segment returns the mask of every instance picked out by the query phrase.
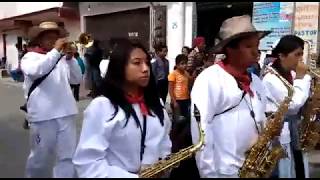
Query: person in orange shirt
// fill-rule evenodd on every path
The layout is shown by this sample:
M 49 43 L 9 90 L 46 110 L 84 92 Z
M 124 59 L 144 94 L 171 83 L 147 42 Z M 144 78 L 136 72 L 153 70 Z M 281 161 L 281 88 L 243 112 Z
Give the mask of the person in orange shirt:
M 172 153 L 177 152 L 182 149 L 192 145 L 191 133 L 190 126 L 190 96 L 189 83 L 192 83 L 192 78 L 186 70 L 187 66 L 188 57 L 183 54 L 181 54 L 176 57 L 176 66 L 174 71 L 168 75 L 169 87 L 169 92 L 171 99 L 171 106 L 174 114 L 173 119 L 171 135 L 172 145 Z M 170 178 L 178 178 L 185 177 L 198 178 L 200 177 L 197 168 L 195 159 L 191 158 L 180 163 L 179 167 L 172 170 L 171 173 Z
M 174 109 L 175 110 L 179 109 L 181 115 L 188 119 L 189 116 L 190 96 L 189 88 L 188 87 L 190 80 L 190 76 L 186 70 L 186 67 L 188 59 L 187 56 L 183 55 L 184 54 L 179 54 L 176 58 L 176 66 L 174 71 L 168 75 L 169 87 L 169 92 L 171 99 L 171 103 Z

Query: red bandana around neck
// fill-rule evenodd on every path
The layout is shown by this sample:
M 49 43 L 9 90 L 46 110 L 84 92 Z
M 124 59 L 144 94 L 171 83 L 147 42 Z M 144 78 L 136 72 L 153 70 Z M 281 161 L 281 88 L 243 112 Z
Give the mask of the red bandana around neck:
M 146 116 L 150 113 L 149 112 L 144 100 L 144 95 L 141 93 L 137 94 L 139 95 L 131 95 L 127 94 L 126 97 L 127 101 L 132 104 L 134 104 L 138 103 L 140 108 L 141 113 L 145 116 Z
M 250 88 L 251 78 L 250 80 L 249 74 L 243 74 L 234 69 L 227 64 L 224 64 L 223 61 L 220 61 L 216 63 L 221 67 L 227 72 L 233 76 L 239 84 L 241 89 L 245 91 L 247 93 L 252 97 L 254 96 L 254 94 L 252 90 Z
M 286 73 L 284 78 L 292 85 L 293 85 L 293 78 L 291 72 L 287 72 L 289 73 Z
M 48 51 L 42 48 L 38 47 L 33 47 L 35 48 L 29 48 L 27 49 L 29 53 L 30 52 L 35 52 L 41 54 L 47 54 L 48 52 Z

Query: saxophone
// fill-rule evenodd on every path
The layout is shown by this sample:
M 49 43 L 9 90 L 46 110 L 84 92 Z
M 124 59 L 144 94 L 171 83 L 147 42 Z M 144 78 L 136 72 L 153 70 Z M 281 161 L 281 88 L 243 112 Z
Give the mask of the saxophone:
M 257 141 L 249 150 L 246 154 L 246 158 L 242 166 L 239 170 L 239 174 L 238 174 L 240 178 L 266 178 L 270 176 L 277 163 L 285 154 L 285 152 L 280 143 L 276 144 L 272 144 L 272 141 L 278 136 L 281 131 L 284 120 L 284 115 L 288 112 L 289 104 L 293 95 L 293 86 L 285 79 L 280 75 L 271 67 L 268 67 L 265 69 L 274 74 L 284 83 L 288 90 L 288 95 L 281 103 L 277 111 L 268 117 L 266 126 L 262 132 L 259 136 Z
M 151 166 L 146 168 L 146 169 L 141 170 L 139 174 L 139 177 L 144 178 L 154 178 L 159 177 L 162 173 L 167 172 L 174 168 L 178 167 L 179 163 L 182 161 L 192 157 L 197 151 L 201 149 L 201 148 L 204 144 L 204 132 L 202 128 L 201 129 L 200 117 L 200 113 L 196 106 L 194 104 L 194 115 L 196 119 L 199 131 L 200 132 L 199 143 L 195 145 L 192 145 L 186 148 L 182 149 L 178 152 L 170 155 L 164 159 L 159 161 Z
M 314 79 L 313 84 L 311 87 L 311 93 L 312 93 L 304 108 L 302 112 L 303 119 L 299 128 L 300 137 L 299 140 L 301 147 L 302 151 L 307 151 L 311 150 L 316 146 L 320 139 L 320 108 L 320 82 L 319 84 L 320 77 L 319 73 L 309 69 L 309 72 L 313 78 Z

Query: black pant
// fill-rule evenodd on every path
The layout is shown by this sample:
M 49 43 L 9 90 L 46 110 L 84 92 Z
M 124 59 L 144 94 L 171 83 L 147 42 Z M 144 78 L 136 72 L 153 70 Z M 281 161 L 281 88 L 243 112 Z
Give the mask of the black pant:
M 163 101 L 164 105 L 165 104 L 168 92 L 168 79 L 164 79 L 162 80 L 158 80 L 157 89 L 158 87 L 158 92 L 160 97 Z
M 184 116 L 186 120 L 180 121 L 173 121 L 172 126 L 172 130 L 170 134 L 172 142 L 172 152 L 177 152 L 182 149 L 188 147 L 192 145 L 192 141 L 190 125 L 190 111 L 189 113 L 190 105 L 190 99 L 186 99 L 188 100 L 177 100 L 177 102 L 179 106 L 180 111 L 180 115 Z M 190 158 L 181 162 L 180 163 L 179 167 L 172 170 L 170 177 L 173 178 L 198 178 L 200 177 L 194 156 Z
M 101 76 L 100 73 L 100 69 L 98 68 L 92 68 L 92 96 L 93 98 L 98 96 L 99 92 L 98 92 L 102 84 L 102 80 L 103 81 Z
M 72 91 L 73 89 L 73 94 L 76 101 L 79 101 L 79 94 L 80 84 L 70 84 Z
M 302 151 L 300 150 L 293 150 L 295 149 L 292 150 L 294 159 L 295 165 L 296 178 L 305 178 L 304 165 Z
M 178 104 L 178 108 L 174 108 L 173 104 L 169 104 L 171 105 L 171 109 L 173 110 L 173 121 L 176 122 L 180 121 L 180 117 L 182 116 L 186 119 L 189 119 L 190 117 L 190 106 L 191 102 L 190 99 L 185 99 L 187 100 L 176 100 L 177 104 Z
M 189 118 L 190 116 L 190 106 L 191 102 L 190 99 L 185 99 L 187 100 L 176 100 L 179 106 L 181 115 L 185 117 L 185 118 Z

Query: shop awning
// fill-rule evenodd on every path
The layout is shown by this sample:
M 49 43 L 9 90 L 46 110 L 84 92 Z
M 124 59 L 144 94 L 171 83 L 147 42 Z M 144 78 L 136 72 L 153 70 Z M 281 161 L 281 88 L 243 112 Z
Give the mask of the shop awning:
M 44 21 L 48 21 L 63 22 L 63 19 L 72 19 L 79 20 L 80 17 L 79 14 L 78 6 L 75 6 L 71 7 L 67 5 L 63 5 L 62 7 L 56 7 L 44 10 L 31 13 L 2 19 L 0 21 L 0 32 L 3 32 L 11 30 L 18 29 L 25 27 L 29 27 L 33 25 L 37 25 L 42 22 Z

